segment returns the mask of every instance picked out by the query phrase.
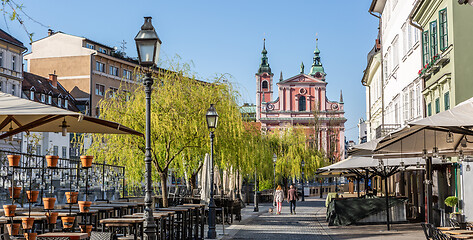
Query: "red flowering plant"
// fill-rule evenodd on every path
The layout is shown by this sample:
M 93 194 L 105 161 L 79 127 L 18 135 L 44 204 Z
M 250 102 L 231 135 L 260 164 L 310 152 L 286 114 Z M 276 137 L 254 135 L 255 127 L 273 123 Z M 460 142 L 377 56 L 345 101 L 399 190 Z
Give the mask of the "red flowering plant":
M 430 61 L 423 66 L 423 68 L 422 68 L 418 71 L 418 75 L 420 76 L 424 74 L 427 70 L 433 66 L 438 59 L 440 59 L 440 55 L 438 54 L 434 55 L 431 59 L 431 61 Z

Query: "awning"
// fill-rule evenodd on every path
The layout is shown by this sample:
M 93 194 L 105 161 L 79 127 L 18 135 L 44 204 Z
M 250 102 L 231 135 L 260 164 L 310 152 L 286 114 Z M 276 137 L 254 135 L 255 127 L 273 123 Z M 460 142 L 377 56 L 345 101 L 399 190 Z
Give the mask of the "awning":
M 110 121 L 87 116 L 81 113 L 74 112 L 59 108 L 24 99 L 4 93 L 0 93 L 0 132 L 5 132 L 0 135 L 0 140 L 10 136 L 24 131 L 39 132 L 61 132 L 63 121 L 66 121 L 67 128 L 67 132 L 82 133 L 97 133 L 120 134 L 131 134 L 143 136 L 143 134 L 139 132 L 115 122 Z

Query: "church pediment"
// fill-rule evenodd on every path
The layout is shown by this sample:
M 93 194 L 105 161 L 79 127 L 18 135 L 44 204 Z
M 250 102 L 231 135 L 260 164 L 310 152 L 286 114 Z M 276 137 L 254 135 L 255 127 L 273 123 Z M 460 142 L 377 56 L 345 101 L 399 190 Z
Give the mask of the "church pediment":
M 303 84 L 312 83 L 327 84 L 326 82 L 316 78 L 309 75 L 304 74 L 300 74 L 279 82 L 278 85 L 295 84 Z

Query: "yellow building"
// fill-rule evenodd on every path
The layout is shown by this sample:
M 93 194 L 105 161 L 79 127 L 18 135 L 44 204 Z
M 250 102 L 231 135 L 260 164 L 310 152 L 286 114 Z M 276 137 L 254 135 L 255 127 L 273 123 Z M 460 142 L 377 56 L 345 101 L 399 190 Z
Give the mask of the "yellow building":
M 52 73 L 56 74 L 61 85 L 76 99 L 81 111 L 89 115 L 98 117 L 100 114 L 100 110 L 97 106 L 98 102 L 104 97 L 107 91 L 117 91 L 122 83 L 125 85 L 125 89 L 132 89 L 136 86 L 137 82 L 134 75 L 134 70 L 139 66 L 137 61 L 122 56 L 115 52 L 113 48 L 86 38 L 49 30 L 48 36 L 33 42 L 31 53 L 26 54 L 24 58 L 27 60 L 27 71 L 47 78 Z

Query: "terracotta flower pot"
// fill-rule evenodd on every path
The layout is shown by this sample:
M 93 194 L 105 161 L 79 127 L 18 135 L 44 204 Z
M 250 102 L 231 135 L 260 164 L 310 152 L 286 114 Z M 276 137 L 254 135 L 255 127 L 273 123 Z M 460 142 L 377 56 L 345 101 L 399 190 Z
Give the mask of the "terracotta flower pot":
M 55 205 L 56 198 L 43 198 L 44 209 L 46 210 L 50 210 L 54 209 L 54 205 Z
M 75 220 L 75 217 L 71 216 L 67 216 L 65 217 L 61 217 L 62 222 L 63 226 L 63 228 L 72 228 Z
M 82 233 L 88 233 L 89 235 L 89 237 L 92 230 L 93 226 L 94 225 L 79 225 L 80 229 Z
M 79 206 L 80 210 L 80 212 L 89 212 L 91 204 L 91 202 L 89 201 L 78 201 Z
M 23 217 L 21 218 L 22 222 L 22 227 L 24 230 L 29 229 L 31 229 L 33 225 L 34 221 L 34 218 L 27 217 Z
M 33 232 L 31 233 L 23 233 L 26 240 L 36 240 L 37 234 L 38 233 Z
M 46 154 L 47 167 L 52 168 L 53 168 L 57 167 L 57 163 L 58 163 L 59 156 L 47 155 Z
M 7 228 L 9 235 L 14 236 L 18 235 L 19 234 L 20 226 L 22 224 L 18 223 L 15 223 L 11 224 L 7 224 Z
M 79 193 L 77 192 L 65 192 L 66 198 L 67 203 L 77 203 Z
M 33 190 L 29 191 L 26 191 L 28 200 L 30 203 L 34 203 L 37 202 L 38 197 L 39 193 L 39 191 Z
M 12 187 L 9 187 L 10 198 L 18 199 L 20 198 L 21 190 L 23 188 L 19 187 L 14 187 L 13 190 L 13 194 L 12 191 Z
M 58 213 L 56 212 L 49 212 L 51 213 L 46 213 L 47 218 L 48 222 L 48 224 L 56 224 L 58 216 Z
M 12 167 L 17 167 L 19 166 L 20 158 L 21 160 L 21 155 L 8 155 L 7 157 L 9 162 L 9 166 Z
M 15 205 L 3 205 L 4 210 L 6 218 L 7 217 L 14 217 L 15 215 L 15 211 L 17 206 Z
M 92 164 L 93 156 L 87 156 L 84 155 L 80 156 L 80 157 L 82 165 L 83 168 L 87 168 L 92 166 Z

